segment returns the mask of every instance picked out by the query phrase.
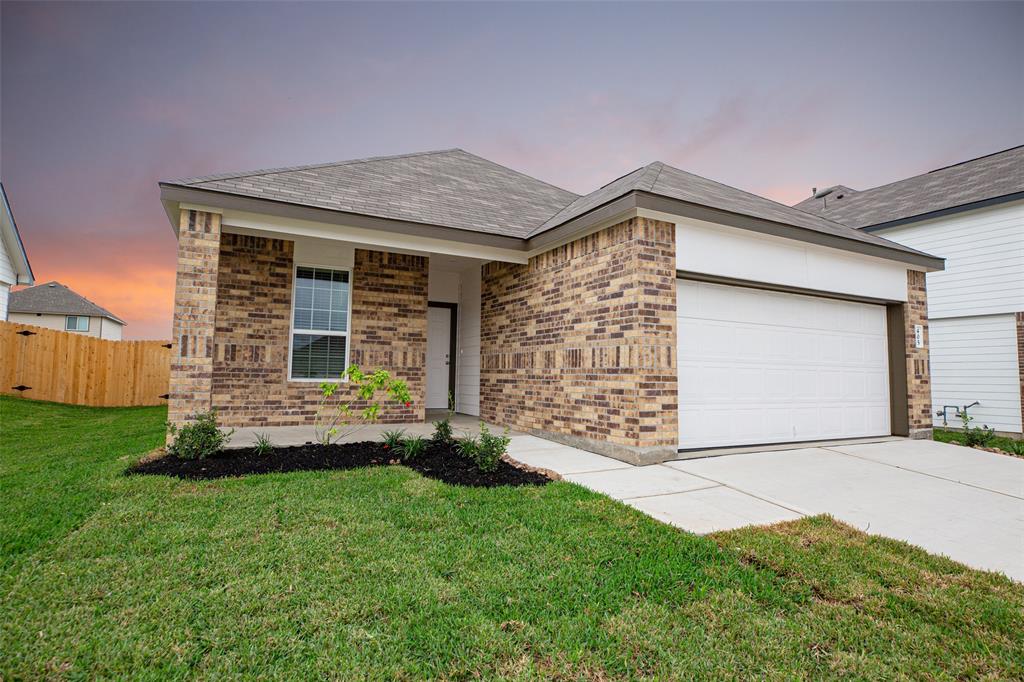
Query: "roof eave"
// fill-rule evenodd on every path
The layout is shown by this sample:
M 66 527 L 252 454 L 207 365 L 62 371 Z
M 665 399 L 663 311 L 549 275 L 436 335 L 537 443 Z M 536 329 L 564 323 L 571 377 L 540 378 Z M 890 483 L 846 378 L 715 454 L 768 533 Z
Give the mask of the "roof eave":
M 912 223 L 935 219 L 945 216 L 979 209 L 1000 204 L 1024 199 L 1024 191 L 1009 194 L 941 209 L 925 213 L 856 228 L 868 233 L 900 226 Z
M 806 228 L 780 223 L 710 207 L 640 190 L 630 190 L 567 222 L 552 227 L 531 237 L 528 244 L 531 251 L 560 241 L 571 234 L 586 230 L 593 225 L 606 221 L 610 216 L 634 209 L 643 209 L 720 224 L 875 257 L 905 263 L 927 271 L 944 270 L 944 259 L 921 252 L 892 247 L 829 234 Z
M 16 272 L 14 277 L 18 280 L 12 284 L 31 286 L 35 284 L 34 274 L 22 240 L 4 187 L 0 182 L 0 199 L 3 203 L 4 217 L 2 221 L 4 231 L 8 236 L 4 241 L 10 246 L 12 241 L 15 248 L 9 250 L 16 261 L 14 264 Z
M 166 204 L 190 204 L 215 206 L 219 208 L 266 213 L 282 217 L 369 228 L 417 236 L 424 236 L 530 252 L 555 244 L 606 221 L 611 217 L 642 208 L 712 222 L 904 263 L 929 271 L 944 269 L 944 260 L 931 255 L 824 233 L 813 230 L 713 208 L 640 190 L 630 189 L 578 216 L 526 238 L 489 234 L 453 227 L 410 222 L 307 206 L 161 182 L 161 199 Z
M 11 313 L 30 315 L 53 315 L 98 317 L 110 320 L 124 326 L 128 326 L 125 321 L 109 313 L 83 312 L 68 312 L 65 310 L 28 310 L 20 308 L 16 306 L 9 306 L 8 310 Z
M 171 208 L 186 204 L 205 205 L 224 210 L 233 210 L 267 214 L 273 216 L 331 224 L 372 229 L 413 236 L 434 238 L 519 251 L 525 250 L 525 238 L 492 234 L 443 225 L 399 220 L 364 214 L 340 211 L 242 195 L 233 193 L 184 186 L 160 182 L 161 198 L 176 233 L 178 229 L 177 219 Z

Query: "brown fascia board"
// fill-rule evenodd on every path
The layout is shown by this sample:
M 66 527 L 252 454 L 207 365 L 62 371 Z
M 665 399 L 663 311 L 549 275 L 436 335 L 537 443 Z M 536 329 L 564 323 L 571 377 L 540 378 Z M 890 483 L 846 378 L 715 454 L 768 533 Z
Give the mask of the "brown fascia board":
M 528 239 L 476 232 L 457 228 L 356 214 L 165 183 L 160 183 L 161 200 L 214 206 L 222 208 L 332 224 L 343 225 L 508 249 L 518 251 L 532 251 L 556 243 L 620 214 L 636 209 L 645 209 L 719 224 L 870 256 L 901 262 L 931 270 L 944 270 L 944 259 L 918 252 L 892 248 L 726 211 L 642 191 L 633 190 L 593 209 L 584 214 Z

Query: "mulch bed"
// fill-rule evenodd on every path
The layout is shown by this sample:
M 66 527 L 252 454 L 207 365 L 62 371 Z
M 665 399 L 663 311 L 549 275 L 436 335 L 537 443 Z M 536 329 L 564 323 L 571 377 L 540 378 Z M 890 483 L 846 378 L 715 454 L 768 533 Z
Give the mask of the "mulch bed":
M 256 474 L 302 471 L 342 470 L 400 464 L 415 470 L 425 476 L 453 485 L 480 487 L 543 485 L 553 480 L 544 473 L 502 460 L 494 472 L 482 472 L 471 462 L 459 455 L 451 446 L 430 444 L 422 456 L 412 461 L 401 461 L 380 442 L 364 442 L 332 445 L 308 444 L 300 446 L 276 448 L 269 454 L 260 456 L 251 448 L 227 450 L 214 457 L 200 460 L 187 460 L 171 455 L 141 461 L 128 469 L 127 474 L 167 475 L 186 480 L 207 480 Z

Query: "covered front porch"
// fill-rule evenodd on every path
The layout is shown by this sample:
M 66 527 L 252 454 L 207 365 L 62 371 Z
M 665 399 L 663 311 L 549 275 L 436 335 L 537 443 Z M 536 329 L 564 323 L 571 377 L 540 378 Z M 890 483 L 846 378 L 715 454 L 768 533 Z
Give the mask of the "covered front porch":
M 225 210 L 218 212 L 182 206 L 179 233 L 179 275 L 174 319 L 181 353 L 173 362 L 170 420 L 177 424 L 211 408 L 217 411 L 221 426 L 239 429 L 235 445 L 250 443 L 256 432 L 280 429 L 276 444 L 301 444 L 310 441 L 323 381 L 339 381 L 348 366 L 357 365 L 366 372 L 382 368 L 408 384 L 412 399 L 406 406 L 381 401 L 380 423 L 357 438 L 376 438 L 383 429 L 400 425 L 419 425 L 412 433 L 429 435 L 431 418 L 427 411 L 452 409 L 465 417 L 458 422 L 475 428 L 480 406 L 481 268 L 492 260 L 523 261 L 526 256 L 484 245 L 405 235 L 400 238 L 386 232 Z M 355 393 L 343 383 L 336 398 L 351 399 Z M 353 411 L 365 405 L 356 401 Z

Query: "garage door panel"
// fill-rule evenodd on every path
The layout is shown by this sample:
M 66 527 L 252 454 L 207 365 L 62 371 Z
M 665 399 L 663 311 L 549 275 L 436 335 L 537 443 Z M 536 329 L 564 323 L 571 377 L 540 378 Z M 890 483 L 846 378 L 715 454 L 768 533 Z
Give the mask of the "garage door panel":
M 781 369 L 764 369 L 763 376 L 765 387 L 765 397 L 772 399 L 786 398 L 794 394 L 794 373 Z
M 796 369 L 790 373 L 792 380 L 792 395 L 801 400 L 814 399 L 820 395 L 819 383 L 820 381 L 820 373 L 812 370 Z
M 694 448 L 890 434 L 885 307 L 722 285 L 680 281 L 678 295 L 678 344 L 680 448 Z

